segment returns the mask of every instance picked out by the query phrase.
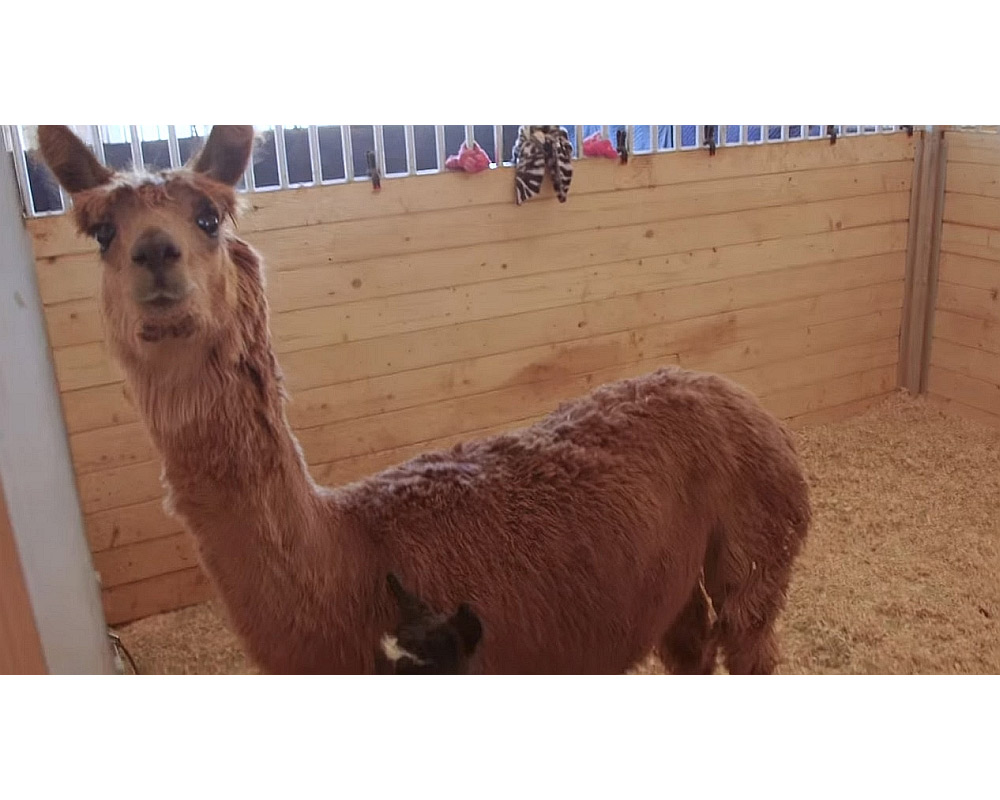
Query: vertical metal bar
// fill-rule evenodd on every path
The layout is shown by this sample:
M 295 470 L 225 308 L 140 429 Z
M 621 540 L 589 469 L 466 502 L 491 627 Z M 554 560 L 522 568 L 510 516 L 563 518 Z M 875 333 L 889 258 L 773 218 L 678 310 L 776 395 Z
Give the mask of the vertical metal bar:
M 322 182 L 322 174 L 321 159 L 317 125 L 308 125 L 308 137 L 312 182 L 313 186 L 319 186 Z
M 342 135 L 342 146 L 345 170 L 345 181 L 349 183 L 354 180 L 354 173 L 353 150 L 350 125 L 341 125 Z
M 634 125 L 626 125 L 626 141 L 627 149 L 630 154 L 634 153 Z
M 498 167 L 503 165 L 503 126 L 499 125 L 494 125 L 494 140 L 495 162 Z
M 583 145 L 583 125 L 576 125 L 576 131 L 577 151 L 576 155 L 578 159 L 584 158 Z
M 144 158 L 142 152 L 142 144 L 138 126 L 133 125 L 129 126 L 130 138 L 130 144 L 133 162 L 133 168 L 140 172 L 144 167 Z
M 406 153 L 407 173 L 413 176 L 416 172 L 415 133 L 413 125 L 406 125 L 404 128 L 404 134 Z
M 650 125 L 651 147 L 651 152 L 655 153 L 659 152 L 659 125 Z
M 13 153 L 20 192 L 25 215 L 32 217 L 37 216 L 35 210 L 28 177 L 27 164 L 23 138 L 22 125 L 12 125 L 11 129 L 13 141 Z
M 168 149 L 171 169 L 175 169 L 181 166 L 181 161 L 175 125 L 168 125 Z
M 383 128 L 380 124 L 374 127 L 374 145 L 376 158 L 376 162 L 380 175 L 386 177 L 385 154 Z
M 446 159 L 446 154 L 445 133 L 443 124 L 435 126 L 435 135 L 437 154 L 437 167 L 438 171 L 444 171 L 444 163 Z
M 467 148 L 471 148 L 475 140 L 474 125 L 465 125 L 465 142 Z
M 284 126 L 275 124 L 273 128 L 280 188 L 289 188 L 289 183 L 286 147 L 285 148 Z
M 609 125 L 601 125 L 601 134 L 603 139 L 608 139 L 609 135 Z
M 682 125 L 673 125 L 673 149 L 678 152 L 682 146 Z
M 105 166 L 107 165 L 106 156 L 104 150 L 104 145 L 103 138 L 101 134 L 101 127 L 97 125 L 90 125 L 90 135 L 95 155 L 100 163 Z

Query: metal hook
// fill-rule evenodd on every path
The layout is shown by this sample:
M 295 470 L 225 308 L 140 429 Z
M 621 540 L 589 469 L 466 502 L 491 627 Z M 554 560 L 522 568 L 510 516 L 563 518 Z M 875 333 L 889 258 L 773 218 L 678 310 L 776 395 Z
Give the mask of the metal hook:
M 717 130 L 718 126 L 714 125 L 705 125 L 703 135 L 709 150 L 710 156 L 714 156 L 716 152 L 717 134 Z
M 381 177 L 377 168 L 375 153 L 372 151 L 366 151 L 366 159 L 368 168 L 368 172 L 372 182 L 374 191 L 379 191 L 381 184 Z

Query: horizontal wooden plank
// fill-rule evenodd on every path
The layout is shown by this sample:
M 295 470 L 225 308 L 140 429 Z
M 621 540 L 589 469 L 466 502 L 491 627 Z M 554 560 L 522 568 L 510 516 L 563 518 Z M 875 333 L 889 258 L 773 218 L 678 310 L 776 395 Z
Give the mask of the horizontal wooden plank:
M 506 277 L 503 270 L 487 273 L 489 280 L 338 305 L 334 311 L 324 305 L 272 315 L 272 325 L 279 353 L 344 341 L 371 338 L 405 330 L 449 324 L 512 312 L 512 294 L 523 304 L 526 291 L 543 292 L 542 308 L 580 301 L 566 298 L 560 280 L 579 286 L 581 280 L 612 280 L 616 287 L 626 280 L 625 259 L 631 259 L 633 269 L 640 277 L 653 274 L 651 259 L 674 256 L 672 269 L 667 259 L 661 267 L 677 271 L 679 254 L 741 244 L 756 245 L 763 241 L 874 226 L 905 220 L 908 212 L 909 193 L 895 193 L 699 218 L 697 226 L 677 221 L 620 227 L 612 230 L 596 229 L 579 234 L 550 236 L 538 242 L 533 258 L 544 258 L 546 253 L 560 254 L 546 263 L 564 274 L 538 272 L 522 277 Z M 103 333 L 96 299 L 70 301 L 45 309 L 51 345 L 55 349 L 100 341 Z M 720 270 L 727 261 L 726 256 L 715 260 Z M 504 250 L 513 244 L 509 241 L 501 245 Z M 650 287 L 643 283 L 635 291 Z M 796 251 L 789 247 L 787 258 Z M 630 293 L 626 287 L 616 293 Z M 730 250 L 728 261 L 737 253 Z M 706 274 L 705 281 L 716 279 Z
M 953 194 L 973 195 L 996 198 L 1000 196 L 1000 148 L 997 152 L 997 161 L 996 165 L 955 162 L 949 156 L 946 177 L 946 195 Z
M 932 394 L 958 401 L 966 406 L 990 413 L 1000 415 L 1000 383 L 995 379 L 991 382 L 973 378 L 932 363 L 928 375 L 928 391 Z
M 937 309 L 934 318 L 934 339 L 940 339 L 993 353 L 1000 353 L 1000 321 L 967 316 L 943 309 Z
M 712 159 L 701 151 L 638 156 L 624 166 L 604 160 L 585 160 L 576 164 L 571 192 L 573 199 L 593 193 L 656 186 L 872 163 L 913 160 L 914 143 L 903 134 L 840 140 L 834 149 L 821 142 L 799 142 L 756 148 L 721 148 Z M 249 211 L 240 219 L 240 230 L 244 233 L 367 219 L 499 203 L 513 203 L 513 170 L 506 168 L 471 176 L 455 174 L 410 177 L 386 181 L 382 192 L 373 197 L 369 184 L 339 185 L 246 195 Z M 93 252 L 93 242 L 76 234 L 70 218 L 63 216 L 27 220 L 37 258 L 73 253 Z M 533 206 L 542 205 L 552 194 L 547 181 L 540 200 L 531 201 Z
M 795 419 L 871 397 L 885 395 L 896 387 L 897 376 L 895 363 L 806 386 L 764 394 L 761 399 L 764 406 L 781 419 Z
M 989 229 L 945 222 L 942 227 L 942 252 L 952 253 L 989 260 L 1000 261 L 1000 232 Z
M 67 429 L 70 434 L 104 427 L 134 422 L 139 418 L 134 405 L 129 397 L 124 382 L 118 382 L 69 391 L 61 392 L 62 407 Z
M 131 465 L 77 476 L 77 484 L 82 511 L 86 514 L 123 506 L 138 504 L 146 501 L 161 500 L 163 496 L 163 489 L 160 481 L 161 467 L 159 461 Z
M 997 289 L 989 290 L 949 283 L 942 280 L 938 285 L 936 303 L 937 308 L 975 318 L 995 322 L 1000 321 L 1000 293 Z
M 1000 354 L 977 348 L 955 343 L 944 339 L 933 339 L 931 354 L 931 364 L 942 367 L 965 376 L 1000 385 Z
M 145 580 L 113 587 L 102 591 L 102 597 L 105 615 L 109 624 L 117 625 L 156 614 L 207 601 L 214 596 L 214 591 L 207 577 L 200 568 L 188 568 L 179 571 L 156 576 Z
M 363 395 L 365 382 L 404 371 L 594 336 L 659 322 L 684 320 L 773 303 L 782 299 L 802 299 L 814 304 L 829 305 L 840 292 L 888 282 L 903 274 L 903 253 L 899 250 L 878 255 L 785 269 L 778 275 L 754 275 L 716 283 L 603 299 L 563 307 L 303 351 L 283 355 L 281 361 L 293 400 L 289 410 L 294 425 L 305 424 L 296 416 L 301 408 L 308 417 L 310 404 L 328 404 L 321 391 L 326 385 L 355 382 Z M 112 384 L 62 394 L 69 430 L 73 433 L 138 420 L 135 410 L 124 394 L 122 384 Z M 903 246 L 906 228 L 902 226 L 889 237 L 860 243 L 874 247 Z M 854 252 L 856 242 L 836 242 L 831 246 L 840 252 Z M 763 263 L 782 264 L 781 255 L 763 252 Z M 320 390 L 319 395 L 306 395 L 312 389 Z
M 927 397 L 928 402 L 941 409 L 943 413 L 971 420 L 995 428 L 1000 427 L 1000 412 L 993 413 L 968 406 L 955 399 L 929 393 Z
M 340 314 L 319 311 L 295 312 L 295 318 L 271 320 L 280 335 L 274 345 L 286 366 L 289 384 L 294 389 L 306 387 L 309 373 L 297 372 L 289 352 L 378 338 L 495 317 L 578 304 L 585 300 L 604 299 L 689 284 L 706 283 L 793 266 L 895 251 L 905 248 L 906 224 L 899 222 L 815 236 L 718 248 L 586 268 L 562 270 L 558 276 L 534 276 L 508 281 L 493 281 L 466 288 L 461 294 L 446 290 L 354 304 Z M 62 392 L 120 381 L 121 372 L 105 355 L 102 343 L 90 343 L 54 349 L 56 374 Z M 373 362 L 369 347 L 353 348 L 366 354 L 361 375 L 370 374 Z M 332 375 L 346 368 L 343 361 L 333 366 Z M 453 332 L 446 332 L 445 338 L 453 340 Z M 314 385 L 330 382 L 324 378 Z
M 193 538 L 189 533 L 184 532 L 174 535 L 112 548 L 94 554 L 94 566 L 100 576 L 102 588 L 106 589 L 199 565 Z
M 182 532 L 184 527 L 179 519 L 164 512 L 162 496 L 157 499 L 89 514 L 84 518 L 87 536 L 92 552 L 98 552 L 115 547 L 119 547 Z
M 885 392 L 845 403 L 840 405 L 818 409 L 786 420 L 786 424 L 793 430 L 839 422 L 865 413 L 869 410 L 885 401 L 893 392 Z
M 894 368 L 898 357 L 898 338 L 892 338 L 860 346 L 853 346 L 829 353 L 821 353 L 757 367 L 752 367 L 730 373 L 730 377 L 758 395 L 822 383 L 847 375 L 887 367 Z M 420 452 L 442 446 L 435 441 L 422 442 L 415 446 L 387 450 L 312 466 L 312 472 L 318 482 L 325 485 L 335 485 L 352 481 L 393 465 Z M 608 371 L 613 377 L 600 376 L 603 381 L 640 375 L 657 367 L 655 361 L 644 361 L 621 366 L 616 372 Z M 496 426 L 500 430 L 522 427 L 542 415 L 536 415 L 529 419 Z M 574 387 L 569 387 L 561 397 L 552 391 L 552 405 L 575 396 Z M 470 437 L 458 434 L 446 440 L 448 445 Z M 714 370 L 709 361 L 698 369 Z
M 1000 262 L 964 256 L 952 253 L 942 253 L 939 266 L 939 279 L 947 282 L 991 291 L 1000 287 Z
M 866 330 L 861 343 L 848 348 L 837 349 L 842 340 L 853 344 L 838 327 L 823 344 L 830 345 L 826 350 L 813 353 L 804 342 L 808 337 L 804 331 L 799 333 L 799 341 L 789 335 L 783 339 L 791 344 L 782 345 L 772 336 L 766 342 L 742 343 L 709 351 L 693 351 L 687 354 L 659 352 L 648 346 L 613 365 L 588 372 L 436 403 L 300 431 L 299 438 L 311 465 L 400 447 L 449 434 L 461 427 L 472 429 L 498 424 L 514 416 L 541 413 L 563 401 L 584 393 L 602 383 L 637 373 L 634 364 L 648 362 L 650 370 L 661 364 L 678 363 L 686 367 L 742 376 L 752 391 L 808 384 L 814 371 L 823 376 L 823 358 L 839 360 L 847 353 L 860 360 L 848 373 L 870 368 L 861 363 L 867 358 L 885 359 L 884 343 L 889 335 L 898 338 L 898 316 L 889 315 Z M 775 359 L 796 360 L 798 371 L 794 374 L 785 374 L 786 362 Z M 894 350 L 890 361 L 872 364 L 871 368 L 895 362 Z
M 678 363 L 681 356 L 651 358 L 602 370 L 525 385 L 364 419 L 314 428 L 298 433 L 310 465 L 396 448 L 450 433 L 457 427 L 469 430 L 502 423 L 514 411 L 519 417 L 553 408 L 560 402 L 581 394 L 602 383 L 653 369 L 666 363 Z M 753 391 L 795 387 L 896 362 L 898 347 L 898 333 L 889 338 L 867 342 L 827 353 L 819 352 L 783 362 L 741 369 L 733 373 Z M 86 514 L 156 499 L 162 495 L 159 461 L 150 461 L 79 475 L 77 480 L 83 509 Z M 696 354 L 687 367 L 722 372 L 717 365 L 727 358 L 738 364 L 739 357 L 724 351 L 709 355 Z M 851 361 L 850 368 L 844 370 L 844 360 Z
M 1000 134 L 994 131 L 952 130 L 946 130 L 945 135 L 950 152 L 952 148 L 974 148 L 1000 152 Z
M 759 333 L 758 337 L 734 341 L 728 323 L 711 322 L 677 329 L 675 324 L 656 325 L 578 341 L 568 345 L 512 353 L 469 371 L 468 392 L 455 392 L 446 372 L 443 383 L 440 370 L 407 375 L 402 389 L 409 404 L 380 412 L 356 403 L 354 418 L 345 418 L 296 431 L 309 464 L 353 456 L 370 450 L 379 436 L 401 437 L 419 435 L 420 440 L 447 435 L 454 422 L 447 412 L 437 417 L 441 430 L 429 430 L 410 422 L 428 417 L 427 406 L 455 404 L 455 416 L 468 420 L 476 429 L 495 424 L 491 419 L 479 420 L 476 408 L 488 396 L 490 413 L 509 395 L 517 399 L 517 414 L 541 412 L 551 404 L 544 393 L 524 392 L 524 387 L 572 376 L 591 376 L 628 363 L 652 359 L 695 365 L 711 362 L 713 370 L 729 373 L 749 364 L 766 363 L 883 338 L 899 333 L 900 311 L 899 306 L 862 315 L 826 322 L 787 320 Z M 72 435 L 69 442 L 78 475 L 155 459 L 158 455 L 141 422 Z M 414 440 L 403 440 L 374 449 L 389 449 L 409 444 Z M 590 377 L 578 386 L 594 385 Z M 495 413 L 510 414 L 510 408 Z
M 811 248 L 816 242 L 772 244 L 758 241 L 763 232 L 758 228 L 758 235 L 746 234 L 755 240 L 741 249 L 723 251 L 723 241 L 742 234 L 715 232 L 710 236 L 720 243 L 715 253 L 710 248 L 658 256 L 654 251 L 664 246 L 652 244 L 653 239 L 637 232 L 622 244 L 621 252 L 634 260 L 580 267 L 504 281 L 491 281 L 464 287 L 459 290 L 446 289 L 350 304 L 334 309 L 311 309 L 275 315 L 272 320 L 277 352 L 282 353 L 448 325 L 507 314 L 574 304 L 593 297 L 612 297 L 675 286 L 716 280 L 804 263 L 800 247 Z M 844 236 L 863 249 L 867 238 L 898 237 L 900 222 L 890 229 L 875 225 L 858 232 L 858 237 Z M 904 213 L 900 202 L 887 201 L 876 214 L 887 220 Z M 698 226 L 702 233 L 685 236 L 694 248 L 697 238 L 705 238 L 703 226 Z M 801 217 L 797 221 L 807 233 L 810 223 Z M 816 218 L 816 228 L 829 223 Z M 770 261 L 762 260 L 765 251 L 772 255 Z M 842 253 L 839 257 L 850 257 L 860 253 Z M 822 257 L 813 250 L 813 259 Z
M 570 375 L 583 356 L 615 358 L 630 341 L 639 347 L 649 340 L 670 339 L 677 352 L 732 343 L 764 335 L 769 330 L 788 326 L 793 319 L 800 326 L 818 324 L 902 306 L 902 281 L 887 283 L 813 297 L 800 298 L 687 319 L 653 323 L 638 316 L 616 323 L 606 318 L 600 320 L 602 330 L 577 329 L 590 335 L 567 341 L 557 341 L 539 346 L 310 389 L 294 395 L 288 413 L 291 424 L 298 429 L 385 412 L 545 378 L 560 372 Z M 667 308 L 691 309 L 682 303 L 670 302 Z M 621 331 L 604 332 L 602 328 L 613 326 Z
M 490 205 L 462 212 L 468 219 L 453 214 L 436 219 L 424 219 L 414 216 L 393 224 L 393 228 L 409 226 L 417 232 L 417 238 L 410 237 L 415 253 L 378 258 L 364 257 L 342 264 L 332 264 L 322 257 L 316 265 L 291 270 L 284 262 L 271 271 L 269 295 L 273 311 L 294 310 L 472 282 L 483 276 L 477 271 L 484 242 L 518 240 L 554 233 L 702 216 L 752 209 L 908 190 L 913 166 L 909 161 L 888 163 L 667 186 L 579 198 L 572 206 L 555 203 L 541 207 L 546 213 L 535 210 L 526 218 L 523 211 L 507 204 L 496 210 Z M 61 259 L 40 259 L 37 265 L 45 305 L 97 297 L 96 261 L 82 263 L 79 256 L 67 256 L 65 265 Z M 504 277 L 536 271 L 545 265 L 534 259 L 510 259 Z M 437 236 L 433 253 L 443 248 L 448 252 L 432 257 L 420 249 L 419 236 Z M 256 242 L 270 263 L 277 264 L 278 254 L 272 251 L 268 238 Z M 468 231 L 464 249 L 454 232 Z M 493 236 L 490 230 L 502 224 L 507 228 Z M 379 230 L 371 234 L 373 242 L 383 238 Z M 86 277 L 66 274 L 70 272 L 86 272 Z
M 990 229 L 994 231 L 1000 230 L 1000 198 L 986 197 L 968 194 L 951 193 L 946 193 L 943 214 L 944 221 L 957 224 Z

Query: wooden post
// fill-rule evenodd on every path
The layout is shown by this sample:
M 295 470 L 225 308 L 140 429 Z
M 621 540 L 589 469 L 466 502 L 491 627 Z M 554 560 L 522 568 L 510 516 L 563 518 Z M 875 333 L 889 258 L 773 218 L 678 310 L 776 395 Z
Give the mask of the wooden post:
M 899 385 L 912 394 L 925 392 L 931 341 L 943 212 L 946 162 L 942 127 L 931 126 L 922 133 L 916 149 L 911 195 L 899 364 Z
M 33 612 L 25 583 L 18 552 L 8 514 L 2 485 L 0 485 L 0 674 L 44 674 L 48 672 Z

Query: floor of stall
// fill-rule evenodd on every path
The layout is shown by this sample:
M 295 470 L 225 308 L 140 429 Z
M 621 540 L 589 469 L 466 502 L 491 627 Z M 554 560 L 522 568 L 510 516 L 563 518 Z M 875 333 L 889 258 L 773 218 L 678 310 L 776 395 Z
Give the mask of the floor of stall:
M 808 544 L 798 563 L 786 611 L 781 620 L 782 673 L 1000 673 L 1000 429 L 947 415 L 926 401 L 895 395 L 864 414 L 842 422 L 800 430 L 796 433 L 812 487 L 815 519 Z M 213 602 L 137 621 L 118 631 L 142 673 L 254 673 Z M 636 671 L 659 672 L 661 666 L 652 658 Z

